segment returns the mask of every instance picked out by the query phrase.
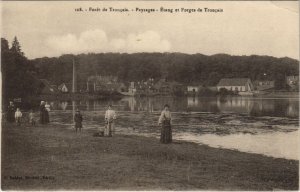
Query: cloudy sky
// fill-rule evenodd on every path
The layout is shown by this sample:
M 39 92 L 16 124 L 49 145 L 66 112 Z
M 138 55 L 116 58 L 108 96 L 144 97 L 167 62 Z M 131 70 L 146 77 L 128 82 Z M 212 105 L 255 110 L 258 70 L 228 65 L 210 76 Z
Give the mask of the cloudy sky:
M 146 2 L 126 1 L 118 2 L 114 1 L 110 2 L 93 1 L 89 2 L 59 2 L 55 1 L 45 2 L 16 2 L 2 1 L 2 36 L 10 41 L 17 36 L 27 57 L 30 58 L 58 56 L 65 53 L 114 52 L 125 52 L 129 53 L 140 52 L 167 52 L 200 53 L 208 55 L 223 53 L 235 55 L 269 55 L 277 57 L 284 57 L 299 58 L 299 23 L 298 2 L 267 2 L 247 1 L 243 2 L 191 1 Z M 134 9 L 139 8 L 151 8 L 155 9 L 166 8 L 208 8 L 223 9 L 223 13 L 142 13 L 132 12 L 128 13 L 98 12 L 74 12 L 75 8 L 80 7 L 84 9 L 109 7 Z

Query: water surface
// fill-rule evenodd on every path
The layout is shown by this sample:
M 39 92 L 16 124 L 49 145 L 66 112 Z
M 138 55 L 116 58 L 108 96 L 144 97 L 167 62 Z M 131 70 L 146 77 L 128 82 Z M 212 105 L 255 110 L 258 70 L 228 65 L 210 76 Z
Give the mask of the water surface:
M 98 130 L 104 128 L 104 113 L 108 104 L 112 104 L 117 112 L 118 118 L 116 125 L 116 131 L 121 134 L 130 134 L 157 137 L 160 135 L 160 128 L 157 123 L 160 112 L 164 104 L 170 104 L 172 113 L 173 135 L 175 139 L 190 141 L 209 145 L 213 147 L 219 147 L 235 149 L 242 151 L 262 154 L 270 156 L 297 160 L 298 156 L 299 98 L 269 98 L 237 97 L 219 98 L 213 97 L 209 98 L 187 97 L 145 97 L 139 98 L 129 97 L 125 97 L 117 101 L 98 100 L 82 101 L 54 101 L 50 102 L 52 107 L 51 116 L 51 121 L 55 123 L 68 125 L 69 129 L 73 128 L 73 117 L 75 109 L 80 109 L 84 117 L 84 129 L 91 129 Z

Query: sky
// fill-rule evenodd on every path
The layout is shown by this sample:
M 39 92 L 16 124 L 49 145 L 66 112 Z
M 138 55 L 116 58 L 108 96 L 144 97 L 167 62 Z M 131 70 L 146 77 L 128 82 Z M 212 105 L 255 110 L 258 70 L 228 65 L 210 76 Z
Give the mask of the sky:
M 77 1 L 73 2 L 45 1 L 17 1 L 1 1 L 2 11 L 1 36 L 11 42 L 15 35 L 19 40 L 23 51 L 28 58 L 32 59 L 40 57 L 52 57 L 70 53 L 74 54 L 85 53 L 119 52 L 124 53 L 149 52 L 179 52 L 191 54 L 198 53 L 209 55 L 221 53 L 236 55 L 268 55 L 276 57 L 290 57 L 299 60 L 299 24 L 298 1 L 287 2 L 253 1 L 169 1 L 165 2 L 159 1 L 123 1 L 119 2 L 113 1 Z M 129 12 L 76 12 L 75 9 L 81 7 L 82 9 L 111 7 L 115 8 L 142 9 L 160 9 L 161 7 L 170 9 L 181 8 L 199 9 L 198 8 L 222 9 L 224 11 L 219 13 L 209 12 L 185 13 L 181 12 L 176 13 L 162 12 L 151 13 Z

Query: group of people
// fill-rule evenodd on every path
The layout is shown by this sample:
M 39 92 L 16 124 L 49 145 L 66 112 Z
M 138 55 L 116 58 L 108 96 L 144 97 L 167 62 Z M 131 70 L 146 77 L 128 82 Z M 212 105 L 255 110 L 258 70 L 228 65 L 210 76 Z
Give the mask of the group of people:
M 171 113 L 169 109 L 169 105 L 166 104 L 159 118 L 158 123 L 161 127 L 161 131 L 160 142 L 165 144 L 173 142 L 172 141 L 172 137 L 171 118 Z M 105 126 L 103 136 L 105 136 L 112 137 L 115 130 L 114 127 L 115 121 L 117 117 L 116 112 L 112 109 L 112 105 L 109 105 L 108 108 L 105 113 Z M 81 132 L 83 118 L 79 110 L 76 110 L 76 113 L 74 117 L 75 125 L 75 127 L 76 133 L 78 129 Z
M 169 105 L 166 104 L 159 118 L 158 123 L 161 127 L 161 131 L 160 142 L 163 143 L 171 143 L 172 141 L 171 115 L 171 113 L 169 109 Z M 105 126 L 103 135 L 106 136 L 112 137 L 115 130 L 114 127 L 115 121 L 117 117 L 116 112 L 112 109 L 112 105 L 109 105 L 108 108 L 105 113 Z M 22 124 L 21 123 L 22 114 L 19 108 L 15 108 L 15 107 L 12 101 L 10 103 L 7 110 L 7 121 L 10 122 L 16 122 L 18 126 Z M 41 124 L 46 124 L 50 122 L 49 118 L 50 106 L 47 102 L 41 101 L 40 110 L 40 118 L 39 120 Z M 75 125 L 75 129 L 76 133 L 81 132 L 82 126 L 83 117 L 79 110 L 77 108 L 74 118 Z M 29 121 L 31 125 L 35 125 L 35 120 L 33 111 L 32 109 L 29 113 Z
M 11 101 L 10 101 L 7 109 L 6 118 L 7 122 L 11 123 L 16 122 L 17 126 L 21 126 L 22 120 L 23 115 L 20 109 L 20 108 L 15 107 L 14 103 Z M 42 124 L 46 124 L 50 122 L 49 120 L 49 116 L 50 106 L 47 102 L 41 101 L 40 110 L 40 123 Z M 31 125 L 35 125 L 36 123 L 35 115 L 33 110 L 31 109 L 28 114 L 28 120 Z
M 103 136 L 107 136 L 112 137 L 112 136 L 114 132 L 114 123 L 116 119 L 116 112 L 112 109 L 112 105 L 109 105 L 108 108 L 105 113 L 105 126 L 103 134 Z M 78 109 L 77 109 L 74 117 L 75 127 L 76 134 L 79 130 L 80 133 L 82 128 L 82 123 L 83 119 L 82 115 Z

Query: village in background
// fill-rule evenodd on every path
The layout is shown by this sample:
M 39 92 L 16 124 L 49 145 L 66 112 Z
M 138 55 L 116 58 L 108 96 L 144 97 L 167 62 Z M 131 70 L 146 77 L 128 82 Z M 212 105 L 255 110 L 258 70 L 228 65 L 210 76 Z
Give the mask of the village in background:
M 11 100 L 17 102 L 23 99 L 30 100 L 43 99 L 52 100 L 93 99 L 112 99 L 124 96 L 205 96 L 222 96 L 231 95 L 235 96 L 292 97 L 298 97 L 299 83 L 298 61 L 290 58 L 278 58 L 266 56 L 231 56 L 223 54 L 219 54 L 212 56 L 207 56 L 199 54 L 191 55 L 176 53 L 147 53 L 125 54 L 111 53 L 71 55 L 64 55 L 60 57 L 50 58 L 46 57 L 32 60 L 27 59 L 21 50 L 21 46 L 16 37 L 9 48 L 8 40 L 2 38 L 2 56 L 3 90 L 4 102 Z M 251 71 L 258 71 L 254 75 Z

